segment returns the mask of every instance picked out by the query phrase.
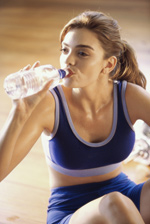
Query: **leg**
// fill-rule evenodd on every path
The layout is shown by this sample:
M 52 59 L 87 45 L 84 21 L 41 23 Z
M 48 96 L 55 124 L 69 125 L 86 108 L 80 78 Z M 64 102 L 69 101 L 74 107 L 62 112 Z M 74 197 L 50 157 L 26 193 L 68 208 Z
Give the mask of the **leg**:
M 99 206 L 104 197 L 102 197 L 97 199 L 96 199 L 88 203 L 77 210 L 72 216 L 70 220 L 69 224 L 99 224 L 110 224 L 106 218 L 102 215 L 101 216 Z
M 114 192 L 107 195 L 106 194 L 105 200 L 103 204 L 101 202 L 100 206 L 100 210 L 102 214 L 106 213 L 106 216 L 110 222 L 110 223 L 115 224 L 144 224 L 144 222 L 138 210 L 134 204 L 129 198 L 118 192 Z
M 82 224 L 133 224 L 144 224 L 144 223 L 140 214 L 135 206 L 132 201 L 120 193 L 118 192 L 112 192 L 114 193 L 110 193 L 103 197 L 92 201 L 82 207 L 75 212 L 71 218 L 69 224 L 77 224 L 75 223 Z
M 141 193 L 140 206 L 140 212 L 146 224 L 149 224 L 150 222 L 150 178 L 143 186 Z

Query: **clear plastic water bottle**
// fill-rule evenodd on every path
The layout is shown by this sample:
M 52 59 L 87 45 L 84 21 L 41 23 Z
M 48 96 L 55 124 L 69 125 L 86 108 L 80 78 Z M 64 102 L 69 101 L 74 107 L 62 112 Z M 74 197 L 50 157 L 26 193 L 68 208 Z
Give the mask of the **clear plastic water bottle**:
M 58 85 L 63 83 L 63 78 L 69 73 L 67 72 L 69 71 L 60 69 L 58 70 L 50 65 L 44 65 L 42 66 L 36 67 L 36 68 L 24 71 L 20 71 L 9 75 L 5 78 L 4 83 L 4 88 L 7 94 L 13 99 L 17 99 L 26 97 L 34 94 L 40 91 L 43 87 L 48 81 L 53 80 L 52 85 L 51 83 L 50 89 L 51 89 Z

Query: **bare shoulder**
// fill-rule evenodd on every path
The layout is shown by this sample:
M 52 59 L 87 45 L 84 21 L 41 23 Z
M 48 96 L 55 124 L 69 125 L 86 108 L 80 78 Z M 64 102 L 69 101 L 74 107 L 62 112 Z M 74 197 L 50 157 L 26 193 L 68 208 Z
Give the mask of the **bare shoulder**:
M 125 95 L 128 112 L 132 123 L 134 124 L 136 121 L 136 120 L 140 119 L 144 121 L 149 125 L 150 125 L 150 94 L 146 90 L 139 86 L 135 84 L 131 83 L 127 83 L 126 93 Z

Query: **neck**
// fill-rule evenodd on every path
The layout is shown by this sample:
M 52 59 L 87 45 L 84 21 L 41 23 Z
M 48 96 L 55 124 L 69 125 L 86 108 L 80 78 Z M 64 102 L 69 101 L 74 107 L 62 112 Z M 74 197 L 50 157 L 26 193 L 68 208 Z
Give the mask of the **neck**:
M 113 83 L 112 81 L 107 79 L 108 80 L 102 80 L 98 81 L 94 84 L 83 88 L 74 88 L 72 91 L 72 99 L 81 109 L 87 113 L 90 112 L 95 113 L 99 112 L 102 108 L 109 104 L 112 99 L 113 87 Z

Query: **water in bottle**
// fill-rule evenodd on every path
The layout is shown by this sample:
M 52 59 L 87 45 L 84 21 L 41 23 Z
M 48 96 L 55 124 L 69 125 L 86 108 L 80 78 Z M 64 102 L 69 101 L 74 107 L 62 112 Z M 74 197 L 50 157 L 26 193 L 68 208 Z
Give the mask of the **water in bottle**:
M 58 70 L 56 69 L 50 65 L 43 65 L 30 70 L 20 71 L 16 73 L 10 74 L 9 77 L 8 75 L 4 81 L 4 88 L 7 94 L 13 99 L 17 99 L 26 97 L 34 94 L 40 91 L 43 87 L 48 81 L 53 80 L 52 85 L 51 83 L 50 89 L 51 89 L 58 85 L 63 83 L 63 78 L 69 73 L 67 72 L 69 71 L 60 69 Z

